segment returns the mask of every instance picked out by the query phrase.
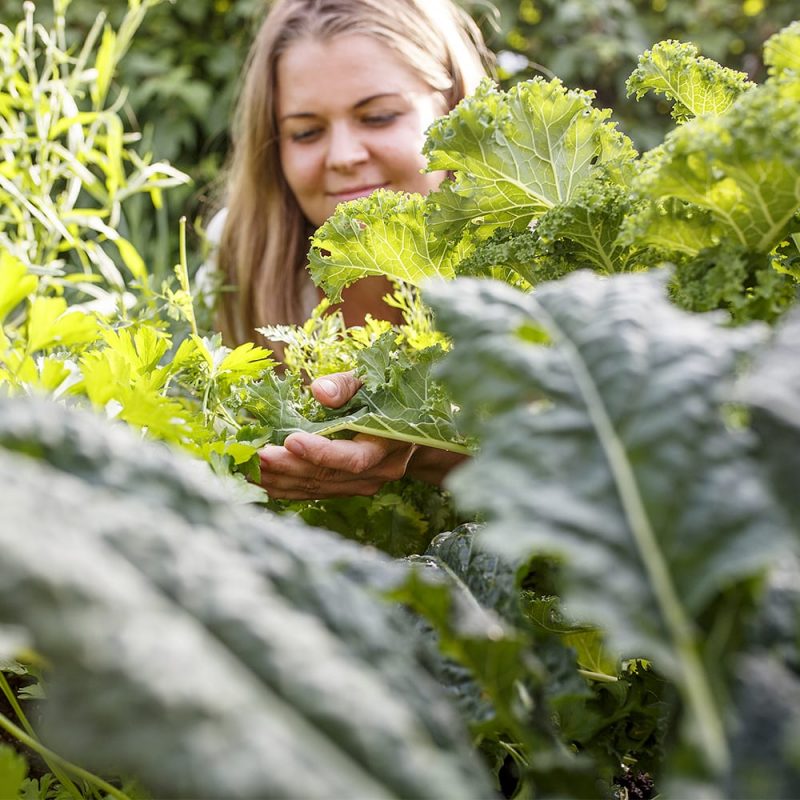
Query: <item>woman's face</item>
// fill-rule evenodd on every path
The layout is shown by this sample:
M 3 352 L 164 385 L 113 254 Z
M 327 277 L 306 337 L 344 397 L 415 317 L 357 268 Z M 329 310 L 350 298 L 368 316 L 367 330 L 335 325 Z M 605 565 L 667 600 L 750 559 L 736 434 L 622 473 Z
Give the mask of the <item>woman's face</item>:
M 280 139 L 280 158 L 284 175 L 305 216 L 314 226 L 320 226 L 341 202 L 368 195 L 378 188 L 427 194 L 445 178 L 443 172 L 420 173 L 427 162 L 421 153 L 426 128 L 446 110 L 440 94 L 432 90 L 389 47 L 367 35 L 342 35 L 326 41 L 305 38 L 292 44 L 278 59 L 276 107 Z

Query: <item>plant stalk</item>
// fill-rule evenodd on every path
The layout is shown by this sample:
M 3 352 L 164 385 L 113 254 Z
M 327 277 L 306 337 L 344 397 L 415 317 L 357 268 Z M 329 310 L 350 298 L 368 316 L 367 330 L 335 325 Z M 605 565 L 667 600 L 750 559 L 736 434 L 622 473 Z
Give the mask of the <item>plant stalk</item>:
M 127 794 L 85 769 L 63 758 L 42 744 L 39 740 L 32 736 L 16 725 L 4 715 L 0 713 L 0 727 L 13 736 L 23 744 L 43 757 L 48 764 L 53 763 L 63 770 L 67 770 L 88 783 L 100 789 L 118 800 L 131 800 Z M 79 791 L 74 786 L 78 798 L 83 799 Z

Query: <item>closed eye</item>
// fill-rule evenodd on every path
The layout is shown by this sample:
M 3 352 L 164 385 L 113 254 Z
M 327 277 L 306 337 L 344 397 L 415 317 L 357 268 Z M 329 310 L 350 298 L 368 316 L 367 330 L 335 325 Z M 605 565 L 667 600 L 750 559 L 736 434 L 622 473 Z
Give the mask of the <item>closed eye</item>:
M 318 137 L 321 132 L 321 128 L 315 128 L 309 129 L 291 132 L 290 137 L 291 141 L 296 142 L 309 142 Z
M 374 114 L 366 115 L 361 119 L 365 124 L 377 127 L 390 124 L 400 116 L 400 112 L 390 112 L 383 114 Z

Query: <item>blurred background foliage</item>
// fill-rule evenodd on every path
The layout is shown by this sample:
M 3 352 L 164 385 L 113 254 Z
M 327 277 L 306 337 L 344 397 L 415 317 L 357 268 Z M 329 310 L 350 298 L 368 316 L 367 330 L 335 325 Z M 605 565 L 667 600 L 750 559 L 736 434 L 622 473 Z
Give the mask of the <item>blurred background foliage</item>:
M 799 0 L 492 0 L 461 0 L 463 4 L 479 22 L 493 50 L 501 53 L 500 64 L 510 66 L 503 76 L 507 83 L 537 75 L 558 76 L 567 86 L 597 90 L 597 106 L 612 108 L 622 128 L 642 150 L 658 144 L 671 124 L 668 104 L 649 97 L 639 102 L 625 97 L 625 81 L 634 69 L 639 55 L 658 41 L 672 39 L 694 43 L 703 55 L 746 74 L 758 83 L 765 77 L 761 57 L 762 44 L 767 38 L 800 15 Z
M 625 80 L 635 67 L 638 56 L 657 41 L 668 38 L 694 42 L 704 55 L 747 73 L 754 80 L 762 80 L 761 44 L 770 35 L 800 15 L 798 0 L 492 0 L 459 0 L 480 24 L 492 49 L 501 53 L 501 76 L 507 84 L 537 75 L 558 76 L 568 86 L 597 90 L 597 105 L 612 108 L 621 128 L 643 149 L 658 143 L 671 123 L 667 108 L 648 98 L 639 103 L 625 98 Z M 192 177 L 193 184 L 168 191 L 164 208 L 155 213 L 145 199 L 130 204 L 127 213 L 128 234 L 156 276 L 168 273 L 178 258 L 178 218 L 185 214 L 196 229 L 213 204 L 216 184 L 229 147 L 228 128 L 240 71 L 256 27 L 269 5 L 269 0 L 166 0 L 150 10 L 117 74 L 117 88 L 128 90 L 125 112 L 131 129 L 142 131 L 141 151 L 151 151 L 155 158 L 167 159 Z M 71 35 L 78 44 L 101 12 L 116 24 L 127 8 L 127 0 L 72 0 L 67 16 Z M 0 0 L 0 22 L 12 25 L 21 17 L 22 0 Z M 190 268 L 196 268 L 203 259 L 197 235 L 190 243 Z M 38 3 L 37 17 L 47 24 L 50 1 Z
M 240 72 L 251 40 L 268 4 L 263 0 L 163 0 L 149 10 L 116 74 L 115 89 L 128 93 L 122 114 L 128 129 L 141 132 L 140 152 L 152 152 L 154 157 L 167 160 L 191 176 L 193 183 L 167 191 L 163 208 L 155 212 L 148 202 L 134 198 L 125 209 L 128 237 L 134 242 L 157 279 L 167 275 L 179 258 L 178 219 L 185 214 L 192 228 L 200 225 L 208 211 L 229 146 L 228 130 Z M 117 27 L 128 6 L 128 0 L 72 0 L 67 11 L 68 38 L 80 44 L 100 13 L 105 13 L 110 24 Z M 21 15 L 21 1 L 0 0 L 0 23 L 13 24 Z M 202 259 L 199 236 L 190 237 L 190 268 L 196 269 Z M 37 2 L 37 20 L 48 26 L 52 18 L 51 0 Z M 15 7 L 13 15 L 6 11 L 11 4 Z

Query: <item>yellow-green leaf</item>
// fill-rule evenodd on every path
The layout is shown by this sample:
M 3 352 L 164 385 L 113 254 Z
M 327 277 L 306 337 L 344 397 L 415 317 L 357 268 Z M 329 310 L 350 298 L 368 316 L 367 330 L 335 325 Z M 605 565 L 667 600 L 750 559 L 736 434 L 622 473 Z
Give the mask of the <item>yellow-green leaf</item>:
M 114 196 L 121 186 L 125 185 L 125 176 L 122 157 L 123 153 L 123 136 L 124 132 L 121 120 L 116 116 L 108 118 L 106 128 L 107 133 L 106 140 L 106 151 L 107 161 L 104 168 L 106 173 L 106 188 L 110 196 Z
M 106 25 L 95 63 L 97 74 L 96 82 L 91 86 L 91 95 L 93 104 L 96 109 L 101 108 L 105 101 L 113 74 L 114 68 L 116 41 L 116 35 L 110 26 Z
M 6 316 L 21 302 L 29 295 L 35 291 L 38 285 L 38 278 L 28 273 L 25 265 L 10 253 L 6 251 L 0 254 L 0 324 L 4 321 Z
M 114 240 L 124 264 L 135 278 L 144 282 L 147 277 L 147 268 L 144 261 L 139 254 L 134 245 L 124 238 L 120 237 Z
M 37 297 L 31 303 L 28 321 L 28 352 L 34 352 L 60 346 L 77 346 L 89 344 L 97 338 L 100 332 L 99 320 L 93 315 L 69 310 L 66 301 L 59 297 Z

